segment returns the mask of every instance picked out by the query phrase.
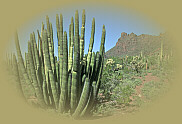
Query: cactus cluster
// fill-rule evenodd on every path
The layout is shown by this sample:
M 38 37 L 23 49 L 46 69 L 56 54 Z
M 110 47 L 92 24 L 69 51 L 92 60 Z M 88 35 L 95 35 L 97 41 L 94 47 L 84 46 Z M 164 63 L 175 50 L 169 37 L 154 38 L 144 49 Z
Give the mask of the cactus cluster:
M 95 20 L 93 17 L 92 24 L 92 28 L 89 48 L 88 50 L 88 54 L 84 55 L 85 29 L 85 9 L 82 13 L 82 18 L 81 35 L 79 35 L 79 20 L 78 9 L 75 13 L 75 22 L 72 16 L 71 20 L 71 24 L 69 26 L 69 34 L 67 39 L 67 31 L 63 32 L 63 18 L 62 14 L 56 16 L 56 22 L 58 45 L 58 56 L 54 56 L 54 50 L 53 29 L 52 24 L 49 20 L 49 16 L 46 16 L 46 30 L 44 22 L 42 25 L 41 33 L 37 30 L 38 39 L 36 40 L 34 32 L 30 34 L 30 39 L 28 42 L 28 52 L 25 53 L 25 57 L 22 57 L 18 36 L 17 32 L 15 36 L 15 41 L 17 53 L 18 60 L 16 60 L 16 56 L 14 54 L 14 69 L 17 75 L 17 81 L 21 87 L 23 94 L 27 100 L 34 96 L 37 100 L 39 105 L 44 108 L 50 107 L 55 109 L 61 113 L 66 113 L 68 112 L 75 118 L 83 117 L 91 114 L 91 110 L 93 109 L 99 89 L 100 85 L 104 59 L 105 47 L 105 37 L 106 33 L 104 24 L 103 26 L 101 40 L 100 51 L 96 52 L 92 52 L 94 42 L 95 28 Z
M 115 63 L 116 62 L 112 60 L 114 59 L 107 59 L 105 66 L 111 65 Z
M 116 68 L 119 70 L 120 68 L 121 70 L 123 66 L 120 64 L 116 64 Z

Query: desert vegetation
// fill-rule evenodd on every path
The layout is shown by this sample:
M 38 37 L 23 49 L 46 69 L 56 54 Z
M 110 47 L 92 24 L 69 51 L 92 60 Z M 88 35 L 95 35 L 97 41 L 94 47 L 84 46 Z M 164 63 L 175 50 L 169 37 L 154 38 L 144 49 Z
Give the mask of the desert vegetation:
M 142 55 L 142 51 L 138 56 L 133 56 L 117 57 L 119 56 L 109 58 L 105 61 L 101 83 L 101 87 L 99 91 L 98 103 L 96 107 L 95 115 L 100 116 L 109 116 L 115 114 L 121 113 L 123 114 L 132 113 L 139 110 L 144 106 L 161 96 L 166 92 L 167 92 L 171 81 L 175 78 L 173 77 L 174 69 L 174 58 L 172 54 L 168 54 L 164 53 L 163 49 L 163 42 L 161 42 L 161 50 L 151 55 Z
M 58 56 L 55 56 L 54 43 L 55 39 L 53 39 L 53 27 L 47 15 L 46 18 L 46 24 L 42 23 L 41 31 L 37 30 L 37 40 L 35 37 L 35 32 L 31 33 L 29 41 L 27 42 L 28 50 L 23 54 L 21 50 L 21 46 L 17 32 L 15 36 L 16 53 L 8 54 L 6 59 L 7 69 L 12 78 L 16 83 L 16 87 L 19 94 L 29 103 L 36 107 L 41 108 L 47 111 L 53 110 L 56 113 L 70 117 L 75 119 L 92 118 L 108 116 L 118 113 L 127 113 L 134 112 L 146 103 L 151 103 L 149 102 L 161 94 L 165 92 L 172 78 L 172 74 L 174 73 L 174 59 L 172 50 L 168 47 L 164 46 L 163 40 L 154 44 L 157 46 L 157 52 L 154 45 L 150 51 L 144 52 L 141 49 L 145 46 L 138 45 L 136 55 L 133 55 L 135 49 L 133 49 L 132 54 L 128 54 L 126 49 L 124 55 L 119 55 L 111 52 L 119 50 L 111 49 L 107 56 L 105 53 L 105 42 L 106 32 L 105 25 L 103 25 L 101 40 L 100 51 L 93 52 L 95 29 L 95 18 L 93 18 L 89 48 L 87 54 L 84 54 L 85 34 L 85 10 L 83 10 L 82 17 L 81 34 L 79 34 L 79 20 L 78 11 L 75 12 L 75 20 L 72 16 L 69 28 L 69 33 L 63 30 L 63 18 L 62 14 L 56 16 L 56 23 L 58 47 Z M 136 41 L 136 35 L 132 34 L 127 40 L 134 37 L 134 41 Z M 127 46 L 125 42 L 123 43 L 117 43 L 117 45 L 121 44 L 125 47 Z M 138 43 L 133 43 L 132 47 Z M 139 38 L 145 36 L 141 35 Z M 125 41 L 124 37 L 121 38 Z

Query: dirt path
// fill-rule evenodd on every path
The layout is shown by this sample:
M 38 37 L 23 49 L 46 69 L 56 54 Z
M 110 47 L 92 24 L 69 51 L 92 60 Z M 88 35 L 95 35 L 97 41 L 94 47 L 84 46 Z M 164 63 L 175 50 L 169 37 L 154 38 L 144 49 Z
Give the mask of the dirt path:
M 136 89 L 136 94 L 132 95 L 130 98 L 133 102 L 133 96 L 138 96 L 143 99 L 145 99 L 143 95 L 142 96 L 142 91 L 141 90 L 145 83 L 152 81 L 156 82 L 160 80 L 157 76 L 152 76 L 152 73 L 148 73 L 143 80 L 142 77 L 136 77 L 142 80 L 142 84 L 140 86 L 136 86 L 135 91 Z M 131 103 L 132 103 L 132 102 L 131 101 Z
M 116 110 L 115 115 L 118 115 L 116 114 L 121 113 L 123 115 L 127 114 L 128 113 L 134 113 L 138 110 L 139 110 L 140 107 L 136 106 L 134 102 L 135 102 L 135 99 L 132 97 L 136 96 L 140 97 L 140 99 L 144 102 L 148 101 L 147 100 L 145 97 L 145 96 L 142 95 L 142 89 L 145 83 L 152 81 L 155 81 L 156 82 L 160 80 L 157 76 L 152 76 L 152 73 L 148 73 L 145 77 L 146 78 L 138 77 L 134 77 L 142 80 L 142 84 L 138 86 L 136 86 L 135 90 L 136 90 L 135 94 L 134 94 L 131 96 L 130 97 L 131 101 L 128 106 L 121 106 L 121 108 L 117 109 Z

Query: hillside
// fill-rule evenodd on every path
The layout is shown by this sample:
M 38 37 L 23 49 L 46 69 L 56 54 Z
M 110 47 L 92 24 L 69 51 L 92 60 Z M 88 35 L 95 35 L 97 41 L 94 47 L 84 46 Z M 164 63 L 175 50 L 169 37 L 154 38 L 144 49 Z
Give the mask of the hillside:
M 131 56 L 140 54 L 141 50 L 144 55 L 148 54 L 152 54 L 158 51 L 160 51 L 161 43 L 161 41 L 163 41 L 164 47 L 165 50 L 170 49 L 166 46 L 169 46 L 167 42 L 169 41 L 166 33 L 162 33 L 158 36 L 151 35 L 145 34 L 138 35 L 138 36 L 135 34 L 134 33 L 128 34 L 124 32 L 120 34 L 122 35 L 121 36 L 118 40 L 115 46 L 106 52 L 105 56 L 108 58 L 108 57 L 119 56 L 124 56 L 126 55 Z

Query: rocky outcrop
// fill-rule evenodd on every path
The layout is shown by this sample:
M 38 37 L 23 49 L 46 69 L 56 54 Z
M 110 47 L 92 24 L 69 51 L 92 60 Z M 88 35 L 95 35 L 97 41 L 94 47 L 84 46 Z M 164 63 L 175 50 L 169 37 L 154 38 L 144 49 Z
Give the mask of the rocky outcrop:
M 157 51 L 161 48 L 160 47 L 161 40 L 165 40 L 165 42 L 167 38 L 165 37 L 168 36 L 164 33 L 162 33 L 158 36 L 151 35 L 145 34 L 138 35 L 138 36 L 132 32 L 133 33 L 128 34 L 122 31 L 121 36 L 118 40 L 115 46 L 106 52 L 106 57 L 117 56 L 132 55 L 136 55 L 140 54 L 141 50 L 144 54 L 148 54 L 153 51 Z

